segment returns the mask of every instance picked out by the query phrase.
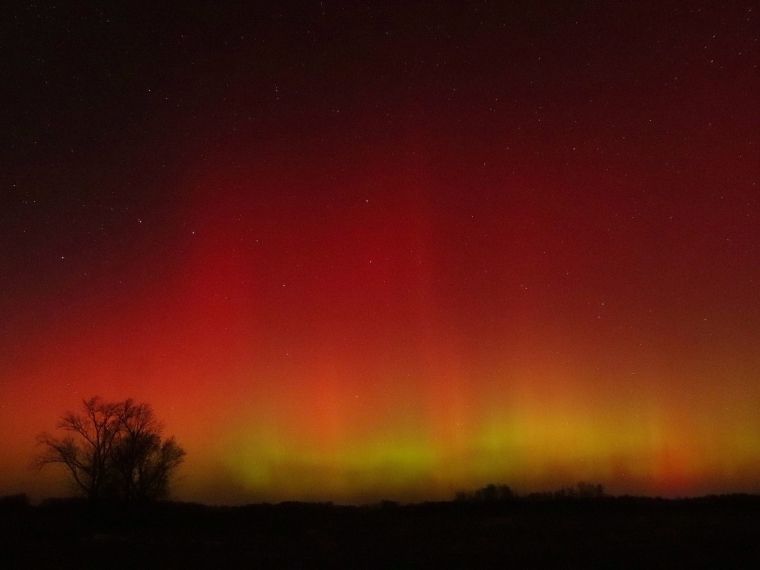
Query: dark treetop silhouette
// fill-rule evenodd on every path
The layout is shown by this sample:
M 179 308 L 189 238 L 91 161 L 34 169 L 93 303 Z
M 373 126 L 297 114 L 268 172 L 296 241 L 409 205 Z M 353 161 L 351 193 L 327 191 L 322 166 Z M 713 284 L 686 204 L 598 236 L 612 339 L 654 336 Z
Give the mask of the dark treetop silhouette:
M 82 413 L 67 412 L 60 418 L 57 427 L 68 433 L 61 439 L 46 433 L 41 434 L 37 439 L 46 449 L 34 462 L 40 468 L 50 464 L 61 464 L 65 466 L 77 490 L 91 501 L 103 499 L 130 501 L 142 501 L 166 498 L 171 478 L 186 454 L 173 437 L 162 439 L 162 426 L 147 403 L 136 403 L 130 399 L 118 402 L 106 402 L 97 396 L 83 401 Z

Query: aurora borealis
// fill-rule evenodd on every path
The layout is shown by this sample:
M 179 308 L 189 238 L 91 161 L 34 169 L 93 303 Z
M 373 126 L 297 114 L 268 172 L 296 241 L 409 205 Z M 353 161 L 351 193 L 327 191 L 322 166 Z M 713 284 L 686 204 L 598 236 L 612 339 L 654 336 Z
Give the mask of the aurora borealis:
M 2 108 L 0 208 L 0 494 L 24 490 L 40 496 L 62 492 L 58 474 L 30 471 L 36 433 L 54 426 L 56 416 L 91 394 L 148 401 L 188 452 L 177 496 L 210 502 L 297 499 L 350 501 L 450 497 L 456 490 L 496 482 L 531 491 L 589 479 L 618 492 L 674 495 L 760 490 L 760 190 L 757 11 L 749 3 L 667 2 L 429 2 L 390 8 L 388 3 L 324 1 L 277 8 L 220 8 L 214 3 L 185 3 L 169 8 L 116 3 L 96 8 L 35 5 L 20 10 L 2 28 L 9 92 Z

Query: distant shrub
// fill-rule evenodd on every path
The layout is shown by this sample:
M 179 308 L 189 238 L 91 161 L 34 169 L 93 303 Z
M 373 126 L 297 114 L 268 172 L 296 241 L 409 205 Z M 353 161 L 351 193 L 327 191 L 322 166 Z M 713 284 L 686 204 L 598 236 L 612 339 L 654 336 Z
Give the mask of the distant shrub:
M 0 496 L 0 510 L 19 510 L 28 508 L 30 503 L 27 495 L 22 493 L 12 495 Z
M 584 482 L 580 482 L 577 484 L 578 496 L 582 498 L 599 498 L 605 496 L 604 486 L 600 484 L 595 484 Z
M 86 499 L 79 497 L 51 497 L 41 500 L 40 507 L 44 509 L 66 509 L 80 507 L 84 506 L 86 503 Z
M 486 486 L 471 492 L 461 491 L 456 494 L 455 500 L 459 502 L 479 502 L 477 503 L 506 501 L 514 499 L 516 495 L 508 485 L 502 485 L 490 484 Z

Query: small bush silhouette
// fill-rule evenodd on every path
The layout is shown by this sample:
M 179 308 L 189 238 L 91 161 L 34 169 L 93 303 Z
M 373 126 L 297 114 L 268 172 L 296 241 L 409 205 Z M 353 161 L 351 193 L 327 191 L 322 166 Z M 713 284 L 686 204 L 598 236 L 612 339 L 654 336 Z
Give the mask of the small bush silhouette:
M 15 511 L 27 509 L 29 507 L 30 503 L 28 496 L 24 493 L 20 494 L 0 496 L 0 511 Z
M 489 485 L 471 492 L 458 492 L 455 499 L 460 502 L 489 502 L 506 501 L 514 499 L 515 495 L 511 488 L 507 485 L 501 485 L 489 484 Z

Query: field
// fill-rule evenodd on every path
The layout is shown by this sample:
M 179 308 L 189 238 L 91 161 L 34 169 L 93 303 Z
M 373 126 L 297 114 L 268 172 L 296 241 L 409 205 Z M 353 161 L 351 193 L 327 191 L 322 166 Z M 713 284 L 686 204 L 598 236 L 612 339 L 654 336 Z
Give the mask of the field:
M 608 498 L 596 500 L 518 500 L 490 503 L 430 503 L 404 506 L 391 503 L 364 507 L 293 503 L 231 507 L 215 507 L 177 503 L 164 503 L 142 508 L 91 507 L 72 501 L 49 502 L 40 506 L 8 505 L 0 508 L 0 543 L 3 568 L 159 568 L 295 567 L 397 568 L 550 567 L 575 568 L 599 567 L 682 568 L 760 568 L 760 496 L 732 496 L 676 501 L 634 498 Z

